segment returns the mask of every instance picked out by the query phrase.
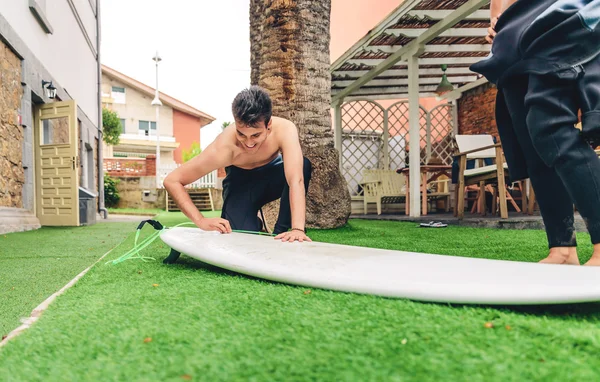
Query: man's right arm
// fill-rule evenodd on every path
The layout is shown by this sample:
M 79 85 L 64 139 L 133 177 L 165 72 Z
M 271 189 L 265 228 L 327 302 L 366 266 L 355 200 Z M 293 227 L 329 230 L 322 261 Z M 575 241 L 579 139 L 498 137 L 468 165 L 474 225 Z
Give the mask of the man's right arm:
M 165 188 L 184 214 L 195 224 L 199 227 L 205 230 L 217 230 L 224 234 L 232 231 L 228 221 L 220 218 L 205 218 L 196 207 L 191 199 L 184 186 L 191 183 L 216 169 L 231 165 L 233 154 L 231 150 L 228 150 L 221 136 L 219 137 L 197 156 L 182 165 L 170 173 L 165 179 L 163 183 Z
M 490 20 L 491 20 L 498 17 L 502 11 L 503 4 L 503 0 L 491 0 L 490 7 Z
M 488 29 L 488 34 L 485 39 L 491 44 L 496 34 L 495 27 L 497 21 L 499 17 L 503 10 L 503 6 L 504 0 L 491 0 L 490 7 L 490 26 Z

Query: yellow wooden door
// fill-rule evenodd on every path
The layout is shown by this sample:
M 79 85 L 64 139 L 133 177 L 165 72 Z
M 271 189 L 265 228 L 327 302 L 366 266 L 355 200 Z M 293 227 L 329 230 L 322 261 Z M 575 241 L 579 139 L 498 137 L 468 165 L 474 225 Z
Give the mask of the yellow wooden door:
M 35 127 L 36 175 L 36 213 L 42 226 L 79 226 L 78 173 L 77 169 L 78 157 L 78 145 L 76 111 L 77 110 L 75 101 L 67 101 L 65 102 L 55 102 L 42 105 L 36 109 Z

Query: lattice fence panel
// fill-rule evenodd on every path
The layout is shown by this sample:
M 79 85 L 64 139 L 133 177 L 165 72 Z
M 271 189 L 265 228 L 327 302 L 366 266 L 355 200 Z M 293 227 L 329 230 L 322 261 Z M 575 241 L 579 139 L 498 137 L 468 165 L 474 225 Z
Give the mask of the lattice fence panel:
M 452 165 L 453 149 L 452 137 L 453 129 L 453 106 L 448 104 L 449 105 L 440 105 L 432 109 L 429 113 L 431 132 L 431 156 L 439 158 L 445 165 Z
M 401 168 L 408 165 L 410 141 L 409 126 L 409 105 L 407 101 L 402 101 L 394 104 L 388 108 L 389 147 L 390 163 L 390 169 L 396 169 Z M 420 131 L 421 163 L 424 163 L 426 159 L 426 132 L 428 116 L 426 110 L 420 107 Z
M 365 100 L 349 102 L 342 105 L 341 111 L 343 132 L 342 139 L 342 173 L 348 184 L 349 190 L 352 196 L 359 196 L 363 194 L 360 184 L 362 180 L 362 173 L 364 169 L 383 168 L 388 158 L 384 158 L 384 140 L 385 110 L 375 102 Z M 433 157 L 439 158 L 444 164 L 450 165 L 452 161 L 453 146 L 452 142 L 453 122 L 453 105 L 440 105 L 428 112 L 420 106 L 420 163 L 425 164 Z M 389 138 L 388 147 L 390 169 L 395 170 L 409 165 L 410 136 L 409 131 L 409 106 L 407 101 L 400 101 L 387 108 Z
M 359 196 L 363 194 L 360 184 L 362 180 L 362 173 L 364 169 L 381 168 L 383 163 L 382 139 L 384 128 L 385 113 L 382 107 L 372 101 L 352 101 L 342 105 L 341 110 L 343 132 L 342 137 L 342 174 L 346 179 L 351 196 Z

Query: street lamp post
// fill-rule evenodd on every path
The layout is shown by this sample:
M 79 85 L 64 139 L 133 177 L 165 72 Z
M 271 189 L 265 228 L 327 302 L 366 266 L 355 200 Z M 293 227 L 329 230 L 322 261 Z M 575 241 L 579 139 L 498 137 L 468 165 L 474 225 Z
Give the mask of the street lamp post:
M 153 59 L 155 61 L 156 69 L 156 81 L 155 96 L 150 105 L 155 106 L 156 130 L 155 132 L 156 136 L 156 185 L 157 189 L 160 188 L 160 144 L 159 121 L 159 110 L 162 105 L 162 103 L 159 98 L 158 81 L 158 65 L 161 59 L 157 51 Z M 151 126 L 149 126 L 150 132 L 151 130 Z

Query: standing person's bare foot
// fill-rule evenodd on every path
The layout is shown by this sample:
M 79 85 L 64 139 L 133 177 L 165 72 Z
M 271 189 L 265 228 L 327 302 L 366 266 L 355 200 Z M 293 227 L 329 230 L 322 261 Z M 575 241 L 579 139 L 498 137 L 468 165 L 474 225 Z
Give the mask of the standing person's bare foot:
M 589 266 L 600 266 L 600 244 L 595 244 L 592 256 L 584 265 Z
M 576 247 L 555 247 L 550 249 L 548 257 L 540 261 L 540 263 L 557 264 L 580 265 L 577 253 Z M 600 257 L 598 259 L 600 262 Z M 600 247 L 599 250 L 600 253 Z

